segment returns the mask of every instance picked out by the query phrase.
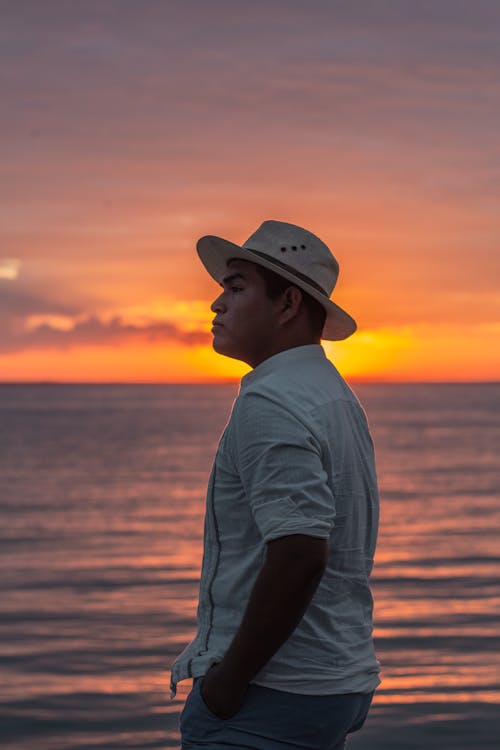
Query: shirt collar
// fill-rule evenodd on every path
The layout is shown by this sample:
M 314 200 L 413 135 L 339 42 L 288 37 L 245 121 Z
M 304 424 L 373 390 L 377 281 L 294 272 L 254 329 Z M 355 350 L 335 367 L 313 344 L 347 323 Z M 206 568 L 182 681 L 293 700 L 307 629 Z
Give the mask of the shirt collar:
M 294 347 L 284 350 L 264 360 L 251 371 L 242 377 L 240 387 L 241 389 L 246 387 L 268 373 L 279 369 L 292 367 L 298 362 L 307 359 L 325 359 L 326 355 L 321 344 L 311 344 Z

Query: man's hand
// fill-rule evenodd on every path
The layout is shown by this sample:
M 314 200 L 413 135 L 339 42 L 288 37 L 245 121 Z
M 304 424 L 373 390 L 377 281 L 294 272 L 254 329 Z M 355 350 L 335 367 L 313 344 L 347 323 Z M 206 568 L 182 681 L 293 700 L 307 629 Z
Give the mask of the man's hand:
M 301 535 L 291 535 L 268 542 L 265 561 L 255 581 L 241 624 L 221 662 L 210 668 L 206 674 L 200 687 L 202 697 L 212 713 L 222 719 L 228 719 L 238 711 L 242 704 L 249 684 L 259 671 L 290 636 L 302 617 L 312 598 L 326 567 L 328 556 L 328 540 Z
M 221 719 L 227 719 L 232 717 L 241 708 L 248 685 L 237 685 L 227 679 L 224 674 L 224 667 L 220 664 L 215 664 L 208 670 L 203 679 L 200 688 L 201 694 L 206 704 L 212 713 Z

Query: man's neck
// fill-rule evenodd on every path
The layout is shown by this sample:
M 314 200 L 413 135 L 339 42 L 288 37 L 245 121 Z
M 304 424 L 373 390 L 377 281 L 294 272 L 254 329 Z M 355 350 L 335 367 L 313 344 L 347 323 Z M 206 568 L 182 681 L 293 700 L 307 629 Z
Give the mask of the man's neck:
M 300 339 L 298 338 L 293 341 L 281 342 L 273 346 L 267 348 L 267 350 L 259 352 L 252 360 L 247 362 L 253 369 L 267 359 L 283 351 L 297 347 L 315 344 L 320 344 L 320 339 L 313 339 L 309 338 Z

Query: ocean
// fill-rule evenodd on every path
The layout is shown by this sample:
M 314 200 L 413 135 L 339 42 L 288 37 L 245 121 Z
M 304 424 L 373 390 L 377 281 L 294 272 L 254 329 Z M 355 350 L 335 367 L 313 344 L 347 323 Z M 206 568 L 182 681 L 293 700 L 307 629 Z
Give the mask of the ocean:
M 117 750 L 179 747 L 178 717 L 190 683 L 182 683 L 175 701 L 169 701 L 169 669 L 173 659 L 194 634 L 206 486 L 217 444 L 237 392 L 237 385 L 136 385 L 0 384 L 0 745 L 7 750 Z M 500 383 L 482 384 L 363 384 L 353 386 L 367 412 L 376 448 L 381 498 L 380 536 L 372 581 L 375 600 L 375 639 L 383 677 L 365 727 L 349 741 L 350 750 L 492 750 L 500 747 L 499 573 L 500 483 Z

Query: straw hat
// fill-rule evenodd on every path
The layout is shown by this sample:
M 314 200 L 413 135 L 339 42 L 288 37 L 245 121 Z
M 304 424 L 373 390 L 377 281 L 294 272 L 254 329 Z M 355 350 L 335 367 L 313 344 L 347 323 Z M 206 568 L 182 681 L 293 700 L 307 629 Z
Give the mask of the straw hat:
M 241 246 L 219 237 L 209 235 L 199 239 L 197 243 L 197 251 L 202 262 L 210 275 L 219 283 L 227 269 L 228 260 L 237 259 L 253 262 L 270 270 L 287 279 L 319 302 L 327 312 L 322 338 L 329 340 L 342 340 L 354 333 L 357 327 L 354 319 L 330 299 L 339 274 L 339 264 L 329 249 L 317 236 L 299 226 L 279 221 L 270 220 L 262 223 L 255 233 Z

